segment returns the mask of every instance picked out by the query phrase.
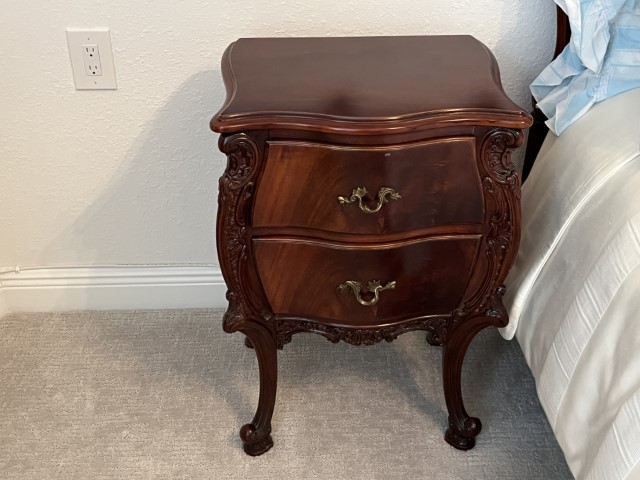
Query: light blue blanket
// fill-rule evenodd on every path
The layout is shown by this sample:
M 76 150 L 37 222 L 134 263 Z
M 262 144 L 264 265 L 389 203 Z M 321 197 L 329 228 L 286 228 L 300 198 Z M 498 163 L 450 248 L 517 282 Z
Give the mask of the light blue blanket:
M 547 125 L 557 136 L 584 114 L 596 103 L 633 88 L 640 88 L 640 0 L 554 0 L 569 16 L 572 33 L 571 42 L 559 56 L 532 83 L 531 90 L 540 108 L 549 119 Z

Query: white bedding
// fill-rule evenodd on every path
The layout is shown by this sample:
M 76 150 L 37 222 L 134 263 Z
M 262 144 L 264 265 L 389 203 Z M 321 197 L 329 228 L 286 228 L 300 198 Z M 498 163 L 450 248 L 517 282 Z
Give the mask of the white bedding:
M 559 138 L 550 133 L 523 189 L 522 201 L 523 219 L 522 241 L 518 257 L 507 282 L 506 306 L 510 314 L 510 325 L 501 332 L 507 339 L 516 336 L 535 378 L 540 400 L 572 471 L 577 479 L 640 479 L 640 89 L 635 89 L 598 104 Z
M 640 87 L 640 0 L 554 0 L 567 14 L 570 22 L 571 40 L 560 55 L 544 69 L 531 85 L 531 91 L 537 101 L 537 105 L 549 119 L 546 123 L 552 131 L 560 135 L 595 104 L 629 90 Z

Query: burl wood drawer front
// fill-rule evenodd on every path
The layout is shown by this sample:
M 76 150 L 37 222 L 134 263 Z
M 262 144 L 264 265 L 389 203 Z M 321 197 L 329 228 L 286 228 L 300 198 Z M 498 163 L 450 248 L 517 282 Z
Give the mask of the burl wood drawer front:
M 482 192 L 475 159 L 475 140 L 471 137 L 466 137 L 384 147 L 352 147 L 299 142 L 280 141 L 268 142 L 268 154 L 256 196 L 253 218 L 254 227 L 288 227 L 309 228 L 341 233 L 362 234 L 380 234 L 400 232 L 449 224 L 479 224 L 483 222 Z M 365 187 L 368 193 L 356 192 L 363 198 L 353 197 L 354 189 Z M 386 187 L 394 191 L 380 190 Z M 343 204 L 338 200 L 343 196 Z
M 260 238 L 253 240 L 257 265 L 267 298 L 275 314 L 326 319 L 336 324 L 352 326 L 373 326 L 396 320 L 424 315 L 449 314 L 458 306 L 468 281 L 481 235 L 465 235 L 365 246 L 354 244 L 341 244 L 308 240 Z M 380 281 L 377 302 L 373 292 L 372 281 Z M 349 281 L 362 284 L 358 295 Z

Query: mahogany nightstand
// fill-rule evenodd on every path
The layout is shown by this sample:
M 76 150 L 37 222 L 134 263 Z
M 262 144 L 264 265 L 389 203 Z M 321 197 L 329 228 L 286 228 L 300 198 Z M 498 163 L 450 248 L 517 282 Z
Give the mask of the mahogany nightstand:
M 505 326 L 509 320 L 502 304 L 503 282 L 513 262 L 519 242 L 520 218 L 520 177 L 510 158 L 510 149 L 520 146 L 533 119 L 504 95 L 495 58 L 485 46 L 470 36 L 424 36 L 418 37 L 308 38 L 239 39 L 228 47 L 221 63 L 228 99 L 211 121 L 212 130 L 221 133 L 219 147 L 229 157 L 226 170 L 220 181 L 217 237 L 218 257 L 228 289 L 229 308 L 224 317 L 224 331 L 245 333 L 258 358 L 260 373 L 260 398 L 255 418 L 240 431 L 246 453 L 259 456 L 273 445 L 270 433 L 277 385 L 277 352 L 298 332 L 312 332 L 356 345 L 370 345 L 413 330 L 426 330 L 429 343 L 443 345 L 443 385 L 450 421 L 444 439 L 459 450 L 472 448 L 482 423 L 465 412 L 461 395 L 460 375 L 465 351 L 476 333 L 486 326 Z

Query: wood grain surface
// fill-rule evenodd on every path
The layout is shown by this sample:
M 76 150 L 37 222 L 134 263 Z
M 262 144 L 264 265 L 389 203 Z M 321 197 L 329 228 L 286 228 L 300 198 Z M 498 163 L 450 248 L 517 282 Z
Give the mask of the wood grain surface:
M 481 42 L 470 36 L 401 36 L 397 37 L 258 38 L 239 39 L 227 48 L 222 62 L 223 74 L 228 96 L 226 102 L 211 122 L 212 130 L 222 133 L 243 130 L 285 128 L 343 133 L 376 134 L 392 128 L 397 132 L 444 126 L 448 124 L 465 124 L 525 128 L 530 122 L 530 116 L 507 97 L 501 86 L 498 66 L 491 52 Z
M 454 224 L 482 224 L 484 219 L 481 182 L 476 168 L 474 136 L 386 147 L 352 147 L 296 142 L 269 142 L 267 159 L 256 197 L 253 220 L 253 227 L 298 227 L 354 234 L 387 234 Z M 359 208 L 359 203 L 341 205 L 337 198 L 341 196 L 349 197 L 354 189 L 364 186 L 368 192 L 362 204 L 372 211 L 380 202 L 377 194 L 383 186 L 393 188 L 401 197 L 394 200 L 387 197 L 377 213 L 367 213 Z M 467 201 L 459 201 L 463 196 Z
M 480 235 L 469 235 L 364 246 L 359 244 L 344 244 L 292 239 L 253 239 L 259 273 L 273 312 L 278 315 L 322 318 L 334 324 L 364 327 L 381 326 L 399 319 L 417 317 L 426 314 L 448 316 L 459 305 L 470 275 L 471 268 L 481 239 Z M 375 306 L 361 306 L 351 292 L 338 292 L 337 287 L 348 280 L 357 281 L 365 287 L 369 281 L 379 280 L 383 285 L 391 281 L 397 281 L 396 288 L 380 292 L 380 300 Z M 363 289 L 363 295 L 370 298 Z

